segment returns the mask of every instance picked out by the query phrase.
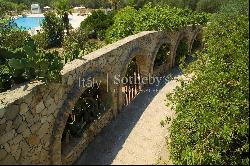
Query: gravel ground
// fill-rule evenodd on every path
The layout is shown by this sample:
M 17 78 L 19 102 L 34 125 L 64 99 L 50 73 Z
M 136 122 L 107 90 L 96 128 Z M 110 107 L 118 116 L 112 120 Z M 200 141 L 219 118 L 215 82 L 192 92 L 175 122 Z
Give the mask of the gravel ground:
M 162 127 L 159 123 L 167 116 L 173 118 L 175 114 L 170 108 L 166 106 L 166 94 L 174 89 L 178 84 L 176 79 L 167 82 L 165 81 L 161 81 L 160 85 L 152 85 L 142 92 L 123 110 L 118 114 L 117 118 L 108 125 L 102 131 L 86 149 L 75 164 L 102 165 L 118 164 L 125 165 L 135 165 L 142 164 L 146 165 L 150 164 L 172 164 L 169 158 L 169 153 L 166 144 L 166 138 L 168 135 L 169 124 Z M 176 78 L 181 77 L 181 72 L 177 69 L 173 69 L 171 72 L 175 79 Z

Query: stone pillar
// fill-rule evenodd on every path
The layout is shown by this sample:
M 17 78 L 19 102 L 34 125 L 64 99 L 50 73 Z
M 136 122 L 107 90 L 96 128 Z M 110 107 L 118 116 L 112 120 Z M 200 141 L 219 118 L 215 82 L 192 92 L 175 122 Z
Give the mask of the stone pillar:
M 170 70 L 172 68 L 173 68 L 175 64 L 176 50 L 177 50 L 176 46 L 171 46 L 170 52 L 169 61 L 170 62 L 168 66 Z
M 111 91 L 112 95 L 112 102 L 113 100 L 112 105 L 112 109 L 113 117 L 116 118 L 118 113 L 120 109 L 119 102 L 120 104 L 119 97 L 119 86 L 117 86 L 111 89 L 112 93 Z
M 117 85 L 116 91 L 117 89 L 116 98 L 117 104 L 118 112 L 121 111 L 124 105 L 124 95 L 126 94 L 123 94 L 122 89 L 122 85 L 121 83 L 118 87 Z

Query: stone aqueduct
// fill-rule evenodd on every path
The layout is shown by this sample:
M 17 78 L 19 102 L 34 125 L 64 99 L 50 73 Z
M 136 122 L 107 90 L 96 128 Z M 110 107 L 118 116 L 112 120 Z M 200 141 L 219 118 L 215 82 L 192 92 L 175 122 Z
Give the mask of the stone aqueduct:
M 123 106 L 123 99 L 122 86 L 113 84 L 111 79 L 108 86 L 111 90 L 112 102 L 111 108 L 98 119 L 92 123 L 77 143 L 71 149 L 66 155 L 62 155 L 61 148 L 61 140 L 63 131 L 70 112 L 79 98 L 86 88 L 79 86 L 79 78 L 88 78 L 90 77 L 103 80 L 104 83 L 114 75 L 117 74 L 124 76 L 127 68 L 130 61 L 135 57 L 142 74 L 146 76 L 153 72 L 154 60 L 159 49 L 162 44 L 170 44 L 170 55 L 166 61 L 164 68 L 165 71 L 170 69 L 174 65 L 175 61 L 176 51 L 180 41 L 184 38 L 190 51 L 194 40 L 202 31 L 202 27 L 198 25 L 196 26 L 188 26 L 176 32 L 168 32 L 146 31 L 123 39 L 117 42 L 100 49 L 85 56 L 81 59 L 77 59 L 65 65 L 62 71 L 62 79 L 61 83 L 50 83 L 47 85 L 38 81 L 25 84 L 14 89 L 0 94 L 0 164 L 72 164 L 95 136 L 104 126 L 116 116 Z M 111 76 L 107 78 L 107 73 Z

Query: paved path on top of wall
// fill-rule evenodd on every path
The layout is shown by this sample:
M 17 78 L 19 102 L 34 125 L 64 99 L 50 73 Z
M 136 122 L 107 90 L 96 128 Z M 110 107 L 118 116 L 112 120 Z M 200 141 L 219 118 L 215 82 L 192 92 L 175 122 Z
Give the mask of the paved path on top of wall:
M 88 164 L 92 165 L 95 164 L 99 165 L 122 164 L 172 164 L 169 158 L 169 154 L 167 151 L 165 138 L 168 133 L 168 129 L 169 125 L 162 127 L 159 122 L 167 116 L 170 117 L 174 117 L 174 111 L 171 111 L 169 107 L 166 106 L 166 94 L 174 89 L 178 84 L 175 79 L 169 82 L 162 81 L 160 85 L 152 85 L 143 92 L 138 95 L 117 117 L 117 118 L 108 125 L 102 131 L 86 149 L 75 164 Z M 181 75 L 177 69 L 173 69 L 172 72 L 174 77 L 180 77 Z M 163 158 L 160 161 L 159 158 Z

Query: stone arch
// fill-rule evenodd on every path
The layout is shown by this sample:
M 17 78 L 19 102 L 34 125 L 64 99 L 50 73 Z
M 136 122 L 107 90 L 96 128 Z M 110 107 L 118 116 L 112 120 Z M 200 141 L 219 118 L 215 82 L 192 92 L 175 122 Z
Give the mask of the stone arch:
M 136 58 L 136 61 L 141 70 L 142 74 L 145 76 L 149 74 L 150 70 L 149 66 L 150 62 L 150 52 L 145 49 L 138 47 L 140 48 L 135 48 L 133 49 L 128 53 L 126 57 L 127 57 L 122 66 L 119 75 L 120 73 L 121 77 L 124 77 L 129 64 L 133 58 Z
M 175 45 L 174 49 L 175 55 L 172 59 L 172 65 L 174 66 L 176 63 L 176 58 L 178 58 L 178 49 L 180 46 L 180 45 L 182 42 L 186 44 L 188 48 L 186 49 L 188 49 L 188 53 L 190 53 L 191 49 L 190 51 L 191 47 L 191 41 L 190 43 L 191 39 L 190 35 L 186 32 L 184 31 L 180 33 L 178 37 L 176 43 L 175 41 Z
M 168 56 L 166 60 L 166 64 L 164 64 L 164 69 L 165 71 L 169 70 L 172 66 L 171 65 L 172 57 L 175 56 L 174 46 L 169 36 L 165 35 L 164 36 L 164 37 L 159 39 L 159 40 L 156 45 L 156 46 L 153 51 L 151 59 L 150 69 L 150 73 L 154 73 L 154 66 L 156 57 L 161 47 L 161 46 L 166 45 L 170 46 L 169 47 L 170 52 L 170 56 Z
M 52 136 L 50 140 L 50 160 L 51 164 L 62 164 L 62 158 L 61 149 L 62 151 L 61 143 L 62 135 L 68 119 L 69 115 L 69 114 L 82 94 L 87 88 L 88 87 L 80 87 L 79 89 L 79 84 L 78 80 L 76 80 L 73 85 L 68 92 L 67 96 L 62 106 L 59 110 L 56 117 L 56 121 L 54 123 Z M 106 82 L 106 74 L 102 72 L 96 71 L 90 73 L 86 73 L 82 78 L 86 79 L 90 78 L 94 78 L 103 82 L 103 86 Z M 78 155 L 82 153 L 80 151 L 80 153 Z M 111 88 L 112 87 L 108 88 L 111 89 Z M 113 98 L 113 93 L 112 96 Z
M 190 50 L 191 41 L 192 37 L 190 37 L 189 33 L 185 31 L 184 31 L 180 33 L 176 42 L 175 48 L 175 52 L 176 51 L 181 41 L 184 41 L 189 47 Z
M 193 37 L 192 35 L 191 48 L 191 52 L 194 51 L 192 50 L 197 48 L 193 48 L 195 47 L 194 44 L 195 46 L 195 41 L 196 41 L 200 42 L 201 46 L 202 47 L 197 49 L 200 49 L 203 47 L 202 37 L 203 35 L 203 29 L 201 28 L 197 28 L 196 31 L 195 30 Z
M 121 79 L 122 78 L 126 75 L 129 63 L 135 58 L 137 64 L 140 69 L 141 76 L 146 77 L 150 74 L 150 59 L 151 53 L 145 49 L 140 47 L 137 47 L 133 49 L 128 53 L 129 54 L 123 55 L 127 57 L 123 63 L 123 65 L 118 73 Z M 118 92 L 117 97 L 118 109 L 121 110 L 124 104 L 124 96 L 122 92 L 122 89 L 123 85 L 121 82 L 117 87 Z

